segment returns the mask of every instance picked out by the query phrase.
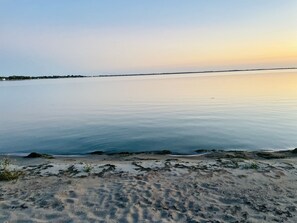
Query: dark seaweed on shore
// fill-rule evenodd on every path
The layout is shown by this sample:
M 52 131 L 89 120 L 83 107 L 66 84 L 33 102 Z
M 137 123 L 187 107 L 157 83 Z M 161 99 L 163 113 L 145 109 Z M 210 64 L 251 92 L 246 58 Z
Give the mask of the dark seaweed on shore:
M 195 151 L 197 155 L 203 156 L 207 158 L 225 158 L 230 159 L 234 158 L 243 159 L 280 159 L 293 157 L 297 157 L 297 147 L 293 150 L 271 151 L 237 151 L 215 150 L 210 150 L 200 149 Z M 186 156 L 190 154 L 181 154 L 175 153 L 169 150 L 157 150 L 155 151 L 129 152 L 129 151 L 116 152 L 112 152 L 96 151 L 90 152 L 83 155 L 97 155 L 120 156 L 125 156 L 138 155 L 142 154 L 147 155 L 151 154 L 152 155 L 177 155 Z M 52 159 L 55 157 L 52 155 L 33 152 L 23 158 L 37 158 Z

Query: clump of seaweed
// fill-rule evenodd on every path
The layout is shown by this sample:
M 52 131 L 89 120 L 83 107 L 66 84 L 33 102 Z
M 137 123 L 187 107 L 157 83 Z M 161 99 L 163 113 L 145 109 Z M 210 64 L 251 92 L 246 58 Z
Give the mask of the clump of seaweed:
M 33 152 L 28 155 L 24 157 L 27 158 L 39 158 L 50 159 L 54 159 L 54 157 L 53 156 L 48 154 L 44 154 Z
M 7 158 L 5 158 L 1 160 L 0 165 L 0 181 L 7 181 L 16 180 L 25 173 L 21 172 L 23 171 L 17 170 L 10 170 L 10 168 L 9 168 L 11 164 L 10 160 Z
M 90 164 L 86 164 L 84 167 L 84 172 L 89 173 L 90 173 L 93 168 Z
M 249 164 L 244 166 L 245 169 L 255 169 L 255 170 L 259 169 L 259 165 L 258 164 L 254 162 L 255 163 L 251 163 Z
M 282 154 L 275 152 L 258 152 L 256 155 L 261 158 L 268 159 L 282 159 L 287 157 L 283 154 Z
M 259 167 L 257 163 L 252 163 L 250 166 L 251 169 L 258 169 Z

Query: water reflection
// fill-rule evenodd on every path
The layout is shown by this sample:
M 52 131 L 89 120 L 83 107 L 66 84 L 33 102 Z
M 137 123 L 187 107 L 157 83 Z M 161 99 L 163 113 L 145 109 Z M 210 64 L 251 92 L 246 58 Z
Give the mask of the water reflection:
M 186 75 L 103 78 L 44 80 L 9 82 L 0 82 L 0 101 L 1 105 L 0 136 L 0 152 L 19 152 L 40 151 L 61 154 L 69 153 L 73 154 L 89 152 L 93 150 L 114 151 L 131 151 L 168 149 L 182 153 L 191 153 L 196 149 L 282 149 L 296 147 L 297 129 L 297 73 L 293 71 L 267 71 L 263 72 L 247 72 L 218 75 Z

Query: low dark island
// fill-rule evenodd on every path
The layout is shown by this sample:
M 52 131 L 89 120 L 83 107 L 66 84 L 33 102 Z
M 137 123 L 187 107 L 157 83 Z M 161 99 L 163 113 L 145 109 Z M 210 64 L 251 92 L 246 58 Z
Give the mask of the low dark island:
M 43 79 L 52 79 L 69 78 L 82 78 L 87 76 L 79 75 L 65 75 L 59 76 L 61 75 L 44 76 L 20 76 L 12 75 L 14 76 L 2 77 L 0 75 L 0 81 L 4 81 L 9 80 L 7 81 L 22 80 L 26 80 Z

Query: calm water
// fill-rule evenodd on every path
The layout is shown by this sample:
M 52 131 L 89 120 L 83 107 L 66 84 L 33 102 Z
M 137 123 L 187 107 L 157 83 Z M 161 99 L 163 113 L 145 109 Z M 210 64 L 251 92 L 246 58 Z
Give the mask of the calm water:
M 218 75 L 186 75 L 101 78 L 42 80 L 7 82 L 0 82 L 0 153 L 21 153 L 35 151 L 57 154 L 81 154 L 97 150 L 112 152 L 123 151 L 143 151 L 167 149 L 180 153 L 192 153 L 197 149 L 232 149 L 245 150 L 268 149 L 284 149 L 297 147 L 297 71 L 246 72 Z

